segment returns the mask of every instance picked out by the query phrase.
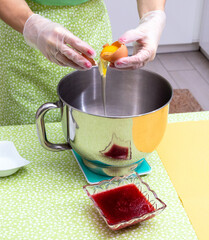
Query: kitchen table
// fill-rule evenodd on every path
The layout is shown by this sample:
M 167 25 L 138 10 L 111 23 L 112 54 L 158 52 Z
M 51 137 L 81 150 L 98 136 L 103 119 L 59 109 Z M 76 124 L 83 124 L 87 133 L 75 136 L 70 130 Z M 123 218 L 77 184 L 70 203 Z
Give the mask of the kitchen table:
M 197 239 L 197 236 L 185 210 L 173 185 L 156 150 L 149 157 L 148 161 L 152 168 L 152 172 L 143 178 L 158 195 L 167 205 L 167 208 L 159 215 L 154 218 L 136 225 L 115 232 L 109 229 L 88 198 L 82 187 L 87 183 L 71 151 L 51 152 L 44 149 L 39 143 L 37 136 L 35 125 L 23 125 L 19 126 L 10 126 L 0 127 L 0 140 L 12 140 L 21 156 L 30 161 L 30 164 L 21 169 L 16 173 L 8 177 L 0 178 L 0 239 L 71 239 L 145 239 L 154 240 L 158 239 L 181 240 Z M 188 115 L 183 114 L 169 115 L 169 121 L 172 122 L 184 120 L 199 121 L 203 119 L 209 120 L 209 112 L 195 113 Z M 53 142 L 64 141 L 60 123 L 48 123 L 46 125 L 49 140 Z

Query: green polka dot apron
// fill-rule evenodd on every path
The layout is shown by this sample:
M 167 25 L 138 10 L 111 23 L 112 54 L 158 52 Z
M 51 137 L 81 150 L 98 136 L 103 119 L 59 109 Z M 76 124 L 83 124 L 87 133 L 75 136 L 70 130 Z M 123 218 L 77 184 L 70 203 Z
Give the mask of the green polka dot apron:
M 55 102 L 58 100 L 57 89 L 57 85 L 60 79 L 76 69 L 59 66 L 51 62 L 44 57 L 40 51 L 32 48 L 26 44 L 22 35 L 17 32 L 0 20 L 0 86 L 1 91 L 0 102 L 0 125 L 8 125 L 31 124 L 35 123 L 35 114 L 38 108 L 45 102 Z M 96 61 L 98 60 L 102 47 L 106 43 L 112 43 L 111 27 L 107 11 L 105 6 L 103 0 L 92 0 L 85 2 L 85 0 L 81 0 L 82 4 L 71 6 L 42 5 L 28 0 L 27 2 L 32 11 L 62 25 L 78 37 L 93 47 L 97 53 Z M 51 122 L 60 121 L 60 113 L 56 109 L 46 114 L 46 120 Z
M 44 5 L 58 6 L 62 6 L 71 5 L 71 6 L 76 5 L 89 1 L 90 0 L 31 0 L 34 2 Z

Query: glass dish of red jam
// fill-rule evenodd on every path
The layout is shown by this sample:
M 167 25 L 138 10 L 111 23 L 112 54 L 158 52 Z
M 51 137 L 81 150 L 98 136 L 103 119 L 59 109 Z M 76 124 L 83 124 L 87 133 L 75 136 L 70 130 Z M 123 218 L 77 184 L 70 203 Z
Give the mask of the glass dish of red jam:
M 150 189 L 149 185 L 143 181 L 137 173 L 133 173 L 123 177 L 115 177 L 109 180 L 102 181 L 96 184 L 88 185 L 83 187 L 89 197 L 92 201 L 94 205 L 109 227 L 113 230 L 118 230 L 125 227 L 147 220 L 155 216 L 164 210 L 166 206 L 164 202 L 159 199 L 154 191 Z

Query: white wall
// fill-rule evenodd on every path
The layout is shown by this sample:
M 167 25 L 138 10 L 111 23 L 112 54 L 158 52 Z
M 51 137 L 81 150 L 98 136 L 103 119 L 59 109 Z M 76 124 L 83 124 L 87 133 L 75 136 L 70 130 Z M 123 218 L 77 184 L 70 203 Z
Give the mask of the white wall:
M 204 8 L 203 12 L 201 28 L 200 41 L 200 45 L 201 49 L 207 58 L 209 59 L 209 13 L 209 0 L 205 0 Z
M 188 44 L 199 41 L 200 29 L 200 25 L 203 7 L 204 0 L 167 0 L 166 5 L 165 11 L 167 16 L 167 23 L 161 38 L 160 45 L 179 44 Z M 110 18 L 111 24 L 112 24 L 113 38 L 114 41 L 118 39 L 118 37 L 126 31 L 137 26 L 139 21 L 136 0 L 104 0 L 107 7 Z
M 167 23 L 161 38 L 160 44 L 191 44 L 191 43 L 199 41 L 200 28 L 200 24 L 202 13 L 202 8 L 204 0 L 167 0 L 165 10 L 167 18 Z
M 195 14 L 194 19 L 195 19 L 193 23 L 193 42 L 197 42 L 198 41 L 199 43 L 200 39 L 201 25 L 203 12 L 204 10 L 204 2 L 209 0 L 196 0 L 195 3 Z
M 117 41 L 120 36 L 126 31 L 137 26 L 139 22 L 139 18 L 137 9 L 137 5 L 136 0 L 104 0 L 105 3 L 108 11 L 111 23 L 113 36 L 113 41 Z

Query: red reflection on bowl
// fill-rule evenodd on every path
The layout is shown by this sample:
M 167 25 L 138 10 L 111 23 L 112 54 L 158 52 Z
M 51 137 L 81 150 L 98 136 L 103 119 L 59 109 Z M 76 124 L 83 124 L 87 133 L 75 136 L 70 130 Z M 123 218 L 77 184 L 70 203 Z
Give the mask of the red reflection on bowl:
M 127 147 L 123 147 L 115 144 L 113 144 L 109 150 L 110 151 L 104 152 L 104 154 L 105 156 L 116 159 L 122 159 L 126 160 L 128 157 L 128 153 L 129 149 Z
M 131 141 L 129 140 L 124 140 L 117 137 L 115 133 L 113 133 L 112 138 L 108 145 L 106 146 L 104 150 L 100 151 L 100 153 L 106 157 L 111 158 L 117 160 L 130 160 L 131 158 Z

